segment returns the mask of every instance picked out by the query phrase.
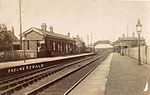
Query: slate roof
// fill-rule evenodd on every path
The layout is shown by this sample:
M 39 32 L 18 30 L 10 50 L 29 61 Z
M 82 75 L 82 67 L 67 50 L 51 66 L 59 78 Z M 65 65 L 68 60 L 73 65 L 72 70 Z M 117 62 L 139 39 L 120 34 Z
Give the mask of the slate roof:
M 80 43 L 84 43 L 84 41 L 78 36 L 74 38 L 76 40 L 80 42 Z
M 52 32 L 48 31 L 45 31 L 42 29 L 34 27 L 31 27 L 31 28 L 27 30 L 24 32 L 23 31 L 23 35 L 25 35 L 33 31 L 34 31 L 44 36 L 46 36 L 58 38 L 64 39 L 68 40 L 75 41 L 74 39 L 69 37 L 66 35 L 64 35 Z
M 138 40 L 138 38 L 136 37 L 119 37 L 118 40 L 127 40 L 125 41 L 129 40 L 128 41 Z M 142 36 L 140 39 L 141 40 L 145 40 Z

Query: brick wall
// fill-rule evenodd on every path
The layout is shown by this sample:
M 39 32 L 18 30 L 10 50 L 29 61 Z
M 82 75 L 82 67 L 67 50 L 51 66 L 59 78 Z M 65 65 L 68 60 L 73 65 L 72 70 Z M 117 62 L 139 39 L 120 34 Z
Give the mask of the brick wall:
M 44 36 L 39 33 L 32 31 L 30 33 L 26 34 L 25 48 L 27 50 L 33 50 L 36 57 L 37 57 L 38 51 L 37 52 L 38 48 L 37 46 L 39 42 L 39 41 L 43 41 L 44 40 Z
M 26 34 L 26 40 L 43 40 L 44 36 L 39 33 L 32 31 L 30 33 Z

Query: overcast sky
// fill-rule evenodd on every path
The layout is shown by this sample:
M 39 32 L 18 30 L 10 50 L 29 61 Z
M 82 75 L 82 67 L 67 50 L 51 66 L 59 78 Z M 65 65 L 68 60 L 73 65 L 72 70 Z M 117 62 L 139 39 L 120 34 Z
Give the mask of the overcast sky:
M 104 39 L 105 40 L 107 39 L 113 41 L 113 39 L 115 40 L 124 33 L 126 34 L 127 32 L 127 25 L 129 30 L 129 35 L 132 35 L 132 31 L 136 33 L 136 29 L 135 26 L 137 23 L 138 18 L 140 19 L 143 26 L 142 34 L 141 35 L 146 38 L 146 40 L 150 45 L 150 2 L 146 1 L 138 1 L 112 0 L 22 0 L 22 14 L 23 32 L 31 27 L 40 27 L 42 22 L 47 23 L 48 28 L 51 24 L 54 28 L 54 32 L 56 32 L 62 34 L 67 34 L 69 31 L 72 36 L 74 36 L 78 34 L 86 41 L 86 37 L 92 33 L 93 35 L 93 42 Z M 10 26 L 14 26 L 16 35 L 19 35 L 19 10 L 18 8 L 19 4 L 18 0 L 0 0 L 0 23 L 6 23 L 10 28 Z

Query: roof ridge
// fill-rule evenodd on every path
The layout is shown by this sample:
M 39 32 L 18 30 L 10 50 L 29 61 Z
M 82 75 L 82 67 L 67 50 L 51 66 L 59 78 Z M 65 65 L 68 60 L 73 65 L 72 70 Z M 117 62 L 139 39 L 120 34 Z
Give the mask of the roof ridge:
M 42 29 L 36 27 L 32 27 L 30 28 L 21 34 L 26 34 L 30 32 L 32 31 L 30 30 L 37 30 L 35 31 L 41 34 L 46 35 L 47 35 L 55 37 L 59 37 L 63 39 L 74 40 L 74 39 L 62 34 L 57 33 L 53 32 L 53 33 L 49 31 L 45 30 L 47 31 L 45 31 Z

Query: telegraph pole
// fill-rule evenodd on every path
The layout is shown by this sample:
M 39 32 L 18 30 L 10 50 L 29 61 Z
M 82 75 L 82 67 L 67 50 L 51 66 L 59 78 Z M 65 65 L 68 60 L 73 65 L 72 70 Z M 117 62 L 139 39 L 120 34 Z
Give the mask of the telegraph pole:
M 20 25 L 19 23 L 20 27 L 20 47 L 22 50 L 22 20 L 21 7 L 21 0 L 19 0 L 19 21 Z
M 127 28 L 127 38 L 129 36 L 128 33 L 129 32 L 128 29 L 128 25 Z
M 91 47 L 92 45 L 92 40 L 93 40 L 92 36 L 93 36 L 91 32 Z
M 89 47 L 89 35 L 87 35 L 87 47 Z

